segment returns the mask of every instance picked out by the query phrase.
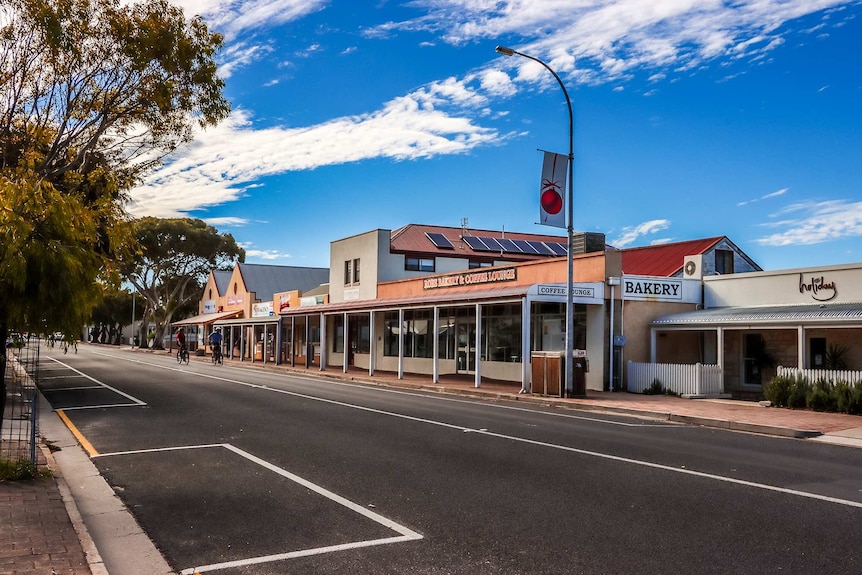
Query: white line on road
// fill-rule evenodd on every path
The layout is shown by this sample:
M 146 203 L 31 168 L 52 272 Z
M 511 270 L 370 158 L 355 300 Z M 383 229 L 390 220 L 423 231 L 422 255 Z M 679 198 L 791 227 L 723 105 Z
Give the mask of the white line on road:
M 49 359 L 85 378 L 95 383 L 99 386 L 110 390 L 130 400 L 134 404 L 118 404 L 98 405 L 74 407 L 67 407 L 63 408 L 64 411 L 88 409 L 119 407 L 146 406 L 146 403 L 136 398 L 98 380 L 53 357 L 49 357 Z
M 189 374 L 243 386 L 330 404 L 339 406 L 455 430 L 548 448 L 634 465 L 739 485 L 858 508 L 862 508 L 862 502 L 837 498 L 791 489 L 681 468 L 645 461 L 534 440 L 515 436 L 495 433 L 482 429 L 473 429 L 438 421 L 377 409 L 280 389 L 209 374 L 188 371 Z M 164 367 L 156 364 L 127 360 L 145 364 L 154 367 Z
M 396 532 L 399 536 L 315 548 L 194 567 L 182 570 L 180 575 L 191 575 L 204 572 L 252 565 L 359 548 L 418 540 L 423 539 L 422 535 L 414 531 L 305 479 L 287 471 L 230 444 L 208 444 L 204 445 L 171 447 L 99 454 L 93 457 L 104 457 L 165 452 L 169 451 L 198 449 L 218 447 L 226 449 L 248 460 L 296 483 L 375 522 Z

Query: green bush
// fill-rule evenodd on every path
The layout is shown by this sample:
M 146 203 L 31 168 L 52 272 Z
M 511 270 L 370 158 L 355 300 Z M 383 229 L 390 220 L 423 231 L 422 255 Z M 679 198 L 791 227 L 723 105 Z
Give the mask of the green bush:
M 799 409 L 807 407 L 807 398 L 811 385 L 807 379 L 803 377 L 794 377 L 791 382 L 787 400 L 787 406 L 794 409 Z
M 862 415 L 862 382 L 857 382 L 852 388 L 849 394 L 846 410 L 847 413 L 853 415 Z
M 794 379 L 786 376 L 778 376 L 768 382 L 763 391 L 765 399 L 769 400 L 771 404 L 777 407 L 788 407 L 788 401 L 790 393 L 790 389 Z
M 809 387 L 806 399 L 807 407 L 815 411 L 828 411 L 832 412 L 837 411 L 838 398 L 833 385 L 830 382 L 820 379 L 813 385 Z

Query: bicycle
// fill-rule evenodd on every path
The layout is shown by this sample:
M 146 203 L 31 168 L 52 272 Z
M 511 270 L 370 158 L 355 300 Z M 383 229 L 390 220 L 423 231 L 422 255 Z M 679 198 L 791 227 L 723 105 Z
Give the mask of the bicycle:
M 212 347 L 212 363 L 215 364 L 219 364 L 219 365 L 223 364 L 223 359 L 222 352 L 220 344 L 213 344 Z
M 184 363 L 188 366 L 190 359 L 187 347 L 185 346 L 181 346 L 178 351 L 176 356 L 178 365 Z

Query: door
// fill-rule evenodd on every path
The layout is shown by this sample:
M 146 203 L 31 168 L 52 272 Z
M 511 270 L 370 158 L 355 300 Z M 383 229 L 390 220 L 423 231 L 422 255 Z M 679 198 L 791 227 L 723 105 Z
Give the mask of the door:
M 826 338 L 811 338 L 810 343 L 810 355 L 808 367 L 815 369 L 821 369 L 825 368 L 826 346 Z
M 457 373 L 475 373 L 475 369 L 476 351 L 475 347 L 476 325 L 475 319 L 471 318 L 458 318 L 456 325 L 457 343 Z
M 764 344 L 762 336 L 758 333 L 745 333 L 743 340 L 743 376 L 742 385 L 759 386 L 762 384 L 762 356 Z

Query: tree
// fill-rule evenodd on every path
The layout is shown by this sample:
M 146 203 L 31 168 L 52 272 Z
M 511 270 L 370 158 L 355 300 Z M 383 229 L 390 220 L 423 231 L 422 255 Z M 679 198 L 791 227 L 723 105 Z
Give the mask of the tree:
M 228 115 L 230 107 L 222 95 L 223 81 L 217 76 L 214 55 L 222 45 L 221 36 L 209 33 L 201 19 L 185 20 L 181 9 L 163 0 L 150 0 L 127 6 L 118 0 L 0 0 L 0 337 L 5 341 L 10 326 L 23 331 L 64 331 L 69 338 L 77 334 L 98 298 L 99 286 L 117 270 L 114 264 L 130 246 L 124 193 L 163 158 L 192 137 L 194 125 L 213 125 Z M 5 398 L 5 346 L 0 355 L 0 398 Z
M 209 273 L 212 269 L 230 269 L 236 261 L 244 261 L 245 253 L 230 234 L 221 234 L 213 227 L 198 219 L 185 218 L 173 219 L 161 219 L 149 217 L 135 221 L 135 236 L 141 251 L 123 266 L 123 275 L 146 300 L 149 319 L 156 325 L 154 348 L 163 348 L 162 339 L 166 328 L 179 308 L 193 300 L 198 300 Z
M 120 339 L 122 327 L 129 322 L 133 311 L 132 294 L 128 289 L 119 289 L 113 285 L 105 288 L 99 301 L 92 311 L 91 322 L 96 328 L 104 326 L 108 335 L 106 343 L 118 345 L 122 343 Z M 135 315 L 140 317 L 139 310 L 135 310 Z

